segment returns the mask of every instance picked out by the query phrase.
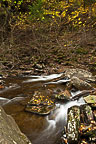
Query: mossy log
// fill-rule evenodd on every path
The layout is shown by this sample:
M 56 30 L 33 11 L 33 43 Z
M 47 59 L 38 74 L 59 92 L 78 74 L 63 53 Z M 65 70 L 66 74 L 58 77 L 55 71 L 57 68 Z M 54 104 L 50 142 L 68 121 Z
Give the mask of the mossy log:
M 69 99 L 72 100 L 76 100 L 80 98 L 81 97 L 85 97 L 89 95 L 91 93 L 95 91 L 93 90 L 83 90 L 81 93 L 77 94 Z

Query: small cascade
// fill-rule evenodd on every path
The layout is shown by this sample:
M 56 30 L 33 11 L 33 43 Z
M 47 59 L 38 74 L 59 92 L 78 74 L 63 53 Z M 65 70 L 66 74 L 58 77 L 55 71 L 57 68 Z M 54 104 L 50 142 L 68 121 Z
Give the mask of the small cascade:
M 5 89 L 0 92 L 0 100 L 3 105 L 8 113 L 14 115 L 16 121 L 20 128 L 22 129 L 32 142 L 34 144 L 39 144 L 37 143 L 44 144 L 58 144 L 57 141 L 60 140 L 61 134 L 64 129 L 64 125 L 65 127 L 67 123 L 67 116 L 68 108 L 72 107 L 73 106 L 77 106 L 84 105 L 85 103 L 82 97 L 78 98 L 78 100 L 75 100 L 71 99 L 66 102 L 62 99 L 55 99 L 54 107 L 54 111 L 53 108 L 51 112 L 48 116 L 37 115 L 33 113 L 27 113 L 25 110 L 26 105 L 27 105 L 30 98 L 34 98 L 34 93 L 37 92 L 37 94 L 39 102 L 41 102 L 39 97 L 38 95 L 40 91 L 40 97 L 44 96 L 48 98 L 53 100 L 54 99 L 56 94 L 65 90 L 67 81 L 69 84 L 70 80 L 70 79 L 65 78 L 64 80 L 63 76 L 63 72 L 59 74 L 53 74 L 46 76 L 33 76 L 20 78 L 10 79 L 10 78 L 5 81 Z M 72 91 L 71 94 L 72 98 L 77 95 L 81 93 L 81 91 Z M 40 105 L 41 106 L 44 104 Z M 10 111 L 11 108 L 11 113 Z
M 46 116 L 46 120 L 48 124 L 47 126 L 41 133 L 38 137 L 39 138 L 35 140 L 34 143 L 35 144 L 37 144 L 38 141 L 40 141 L 45 144 L 45 143 L 52 144 L 50 143 L 54 144 L 53 143 L 56 144 L 56 142 L 54 143 L 54 139 L 57 140 L 55 139 L 60 139 L 61 135 L 60 137 L 60 133 L 64 130 L 64 125 L 66 125 L 67 121 L 67 114 L 68 108 L 69 108 L 75 105 L 79 106 L 85 104 L 84 100 L 82 99 L 84 98 L 80 98 L 77 102 L 77 100 L 73 101 L 70 101 L 65 104 L 59 104 L 61 103 L 56 104 L 56 110 L 53 111 L 53 113 L 52 111 L 50 115 Z M 46 142 L 42 141 L 45 139 L 49 141 Z
M 50 129 L 51 131 L 51 128 L 56 128 L 56 124 L 57 126 L 59 122 L 59 125 L 63 126 L 66 125 L 67 119 L 67 114 L 68 108 L 69 108 L 75 105 L 78 106 L 85 104 L 85 103 L 82 97 L 79 99 L 74 101 L 70 101 L 65 104 L 57 104 L 56 107 L 57 107 L 55 111 L 54 112 L 53 114 L 52 112 L 52 116 L 48 115 L 50 116 L 46 116 L 48 117 L 46 118 L 49 124 L 48 127 L 48 131 Z

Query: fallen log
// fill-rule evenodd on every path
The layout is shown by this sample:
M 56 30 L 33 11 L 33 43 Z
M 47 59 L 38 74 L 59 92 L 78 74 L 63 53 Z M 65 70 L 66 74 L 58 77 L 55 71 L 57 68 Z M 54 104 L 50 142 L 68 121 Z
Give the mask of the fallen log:
M 76 96 L 71 97 L 70 100 L 77 100 L 81 97 L 83 97 L 87 96 L 96 90 L 93 90 L 95 89 L 91 90 L 84 90 L 80 93 L 75 95 Z

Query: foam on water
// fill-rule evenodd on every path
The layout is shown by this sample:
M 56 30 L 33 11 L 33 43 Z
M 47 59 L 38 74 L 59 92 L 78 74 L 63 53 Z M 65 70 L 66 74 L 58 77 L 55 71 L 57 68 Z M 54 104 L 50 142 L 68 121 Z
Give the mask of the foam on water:
M 72 101 L 67 102 L 69 103 L 63 104 L 59 104 L 57 107 L 57 108 L 54 113 L 54 119 L 50 119 L 50 117 L 47 117 L 47 120 L 49 124 L 48 126 L 48 130 L 50 128 L 56 128 L 56 126 L 59 122 L 59 124 L 62 123 L 60 124 L 65 125 L 67 120 L 67 114 L 68 108 L 69 108 L 75 105 L 78 106 L 85 104 L 85 103 L 82 97 L 77 101 L 78 100 Z
M 46 116 L 46 120 L 48 124 L 48 125 L 41 133 L 38 137 L 39 138 L 35 140 L 34 144 L 37 144 L 38 141 L 40 141 L 45 144 L 46 142 L 43 141 L 43 139 L 49 140 L 47 142 L 48 144 L 53 143 L 52 141 L 57 138 L 58 138 L 58 136 L 64 129 L 64 125 L 66 125 L 67 119 L 67 114 L 68 108 L 69 108 L 75 105 L 78 106 L 85 104 L 84 100 L 82 99 L 84 98 L 80 98 L 77 102 L 77 100 L 68 102 L 69 103 L 63 104 L 56 104 L 56 108 L 57 107 L 55 111 L 53 113 L 52 111 L 52 116 L 50 119 L 50 115 Z

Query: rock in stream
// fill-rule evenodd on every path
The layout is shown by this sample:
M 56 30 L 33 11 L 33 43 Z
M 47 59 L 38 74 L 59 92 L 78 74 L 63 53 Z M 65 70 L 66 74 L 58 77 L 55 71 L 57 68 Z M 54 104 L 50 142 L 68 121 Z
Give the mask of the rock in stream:
M 79 90 L 88 90 L 93 89 L 91 83 L 95 83 L 96 81 L 96 76 L 93 76 L 92 73 L 85 70 L 76 68 L 77 69 L 66 69 L 63 75 L 64 79 L 66 76 L 67 79 L 71 79 L 70 80 L 67 85 L 68 88 L 71 89 L 74 87 Z
M 63 144 L 95 144 L 96 142 L 96 120 L 94 112 L 90 106 L 86 104 L 79 107 L 77 106 L 74 106 L 68 109 L 68 115 L 67 124 L 64 134 L 62 138 Z
M 59 100 L 63 100 L 64 102 L 69 100 L 71 96 L 70 90 L 69 92 L 66 88 L 64 91 L 62 91 L 55 95 L 55 98 Z
M 44 96 L 41 92 L 37 91 L 36 90 L 33 96 L 29 102 L 28 103 L 25 109 L 25 110 L 36 114 L 45 115 L 49 114 L 54 108 L 55 107 L 54 102 L 55 101 L 53 101 L 48 97 L 50 96 Z
M 90 84 L 87 82 L 81 79 L 79 79 L 79 78 L 74 76 L 74 77 L 71 78 L 71 80 L 68 85 L 68 86 L 70 90 L 73 86 L 74 87 L 79 90 L 91 90 L 92 88 L 91 84 Z
M 80 126 L 80 110 L 78 106 L 74 106 L 69 109 L 68 110 L 68 116 L 67 129 L 66 133 L 67 139 L 69 144 L 74 143 L 74 144 L 78 144 L 79 134 L 78 130 Z
M 70 79 L 75 76 L 76 77 L 84 81 L 91 82 L 95 82 L 96 81 L 96 77 L 91 74 L 93 73 L 86 71 L 88 70 L 78 69 L 80 68 L 72 69 L 67 68 L 64 73 L 64 77 L 68 77 Z

